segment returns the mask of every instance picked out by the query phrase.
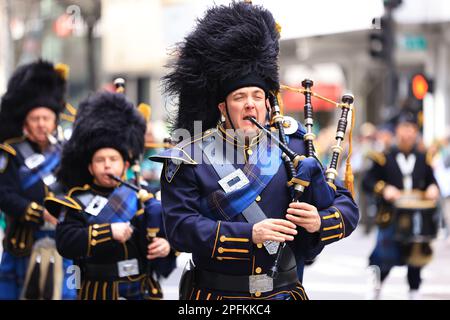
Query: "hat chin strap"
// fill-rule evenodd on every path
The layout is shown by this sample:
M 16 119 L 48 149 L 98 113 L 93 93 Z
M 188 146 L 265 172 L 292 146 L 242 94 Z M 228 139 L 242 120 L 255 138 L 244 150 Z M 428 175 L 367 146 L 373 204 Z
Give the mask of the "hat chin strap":
M 231 126 L 233 130 L 236 130 L 234 125 L 231 119 L 228 108 L 227 102 L 225 100 L 224 104 L 225 102 L 225 108 L 228 119 Z

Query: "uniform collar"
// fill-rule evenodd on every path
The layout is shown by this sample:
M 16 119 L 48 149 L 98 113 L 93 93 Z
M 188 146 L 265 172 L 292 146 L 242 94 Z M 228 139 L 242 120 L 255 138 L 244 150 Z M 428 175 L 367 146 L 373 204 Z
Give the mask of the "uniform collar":
M 397 145 L 396 144 L 393 148 L 394 153 L 402 153 L 406 156 L 408 156 L 408 155 L 417 153 L 417 149 L 415 144 L 409 152 L 405 152 L 401 151 Z
M 237 147 L 246 147 L 250 148 L 255 145 L 257 145 L 261 139 L 265 136 L 263 131 L 261 129 L 257 135 L 251 138 L 248 144 L 246 144 L 243 137 L 235 134 L 232 129 L 225 129 L 222 125 L 218 125 L 217 130 L 218 128 L 219 135 L 221 138 L 227 142 L 232 144 Z
M 92 191 L 97 194 L 104 196 L 108 196 L 113 192 L 115 188 L 106 187 L 100 186 L 94 183 L 93 182 L 90 186 Z

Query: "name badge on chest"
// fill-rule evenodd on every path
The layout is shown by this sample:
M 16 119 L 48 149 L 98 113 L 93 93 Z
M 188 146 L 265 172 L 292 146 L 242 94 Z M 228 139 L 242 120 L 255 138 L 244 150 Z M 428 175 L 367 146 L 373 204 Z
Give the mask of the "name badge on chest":
M 35 154 L 34 154 L 25 159 L 24 164 L 25 162 L 26 167 L 30 169 L 31 170 L 35 169 L 37 167 L 45 161 L 45 156 L 41 154 L 37 153 Z
M 85 207 L 85 212 L 93 216 L 97 216 L 105 206 L 108 202 L 108 199 L 104 197 L 97 195 L 90 201 L 90 202 L 86 208 Z
M 237 170 L 226 176 L 220 180 L 218 182 L 225 192 L 225 193 L 229 193 L 239 189 L 243 187 L 249 183 L 248 179 L 241 169 L 237 169 Z

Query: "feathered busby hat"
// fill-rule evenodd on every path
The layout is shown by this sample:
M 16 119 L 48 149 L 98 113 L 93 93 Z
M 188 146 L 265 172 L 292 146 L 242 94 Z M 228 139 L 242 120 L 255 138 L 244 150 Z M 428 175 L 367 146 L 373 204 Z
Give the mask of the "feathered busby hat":
M 46 107 L 54 111 L 57 116 L 65 108 L 66 100 L 65 102 L 66 81 L 68 70 L 67 66 L 61 64 L 55 65 L 49 61 L 40 60 L 21 66 L 17 68 L 9 80 L 6 93 L 2 97 L 0 108 L 0 142 L 13 137 L 22 136 L 23 123 L 28 113 L 33 109 L 37 107 Z
M 256 86 L 262 88 L 266 93 L 279 90 L 278 60 L 279 46 L 279 34 L 278 27 L 271 13 L 262 7 L 245 2 L 234 2 L 227 6 L 215 6 L 207 10 L 206 15 L 198 21 L 194 31 L 186 37 L 176 50 L 176 58 L 169 66 L 173 70 L 163 78 L 164 91 L 169 95 L 177 100 L 178 112 L 174 121 L 174 129 L 183 128 L 193 132 L 193 121 L 202 121 L 203 129 L 215 127 L 221 117 L 217 105 L 223 101 L 229 93 L 239 88 L 249 86 Z
M 143 153 L 144 145 L 144 139 L 146 128 L 145 120 L 132 103 L 128 101 L 124 95 L 120 93 L 102 92 L 93 95 L 89 97 L 80 104 L 74 124 L 72 135 L 70 139 L 64 146 L 62 154 L 61 164 L 58 174 L 59 179 L 68 187 L 78 186 L 92 182 L 92 177 L 88 170 L 88 166 L 95 152 L 102 148 L 112 148 L 118 150 L 121 154 L 124 160 L 132 161 L 136 159 Z

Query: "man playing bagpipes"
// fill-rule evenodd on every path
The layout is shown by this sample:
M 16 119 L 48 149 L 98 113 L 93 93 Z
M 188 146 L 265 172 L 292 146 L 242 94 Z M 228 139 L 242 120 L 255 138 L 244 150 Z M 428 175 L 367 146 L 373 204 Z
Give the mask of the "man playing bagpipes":
M 305 127 L 296 128 L 297 122 L 291 123 L 293 130 L 285 137 L 288 147 L 284 149 L 256 125 L 265 126 L 273 104 L 268 103 L 270 96 L 279 91 L 278 66 L 279 32 L 271 13 L 262 7 L 242 2 L 234 2 L 228 6 L 215 6 L 209 9 L 178 49 L 172 72 L 165 77 L 166 92 L 176 98 L 178 103 L 173 136 L 175 141 L 185 138 L 178 145 L 151 159 L 164 162 L 161 184 L 162 205 L 167 235 L 171 244 L 179 251 L 192 252 L 191 270 L 185 272 L 180 283 L 180 298 L 200 300 L 235 299 L 307 299 L 301 277 L 304 261 L 314 258 L 326 245 L 348 236 L 356 227 L 359 215 L 358 210 L 349 192 L 336 183 L 328 184 L 317 160 L 313 158 L 303 159 L 300 155 L 305 154 Z M 282 163 L 288 153 L 292 161 L 288 171 Z
M 70 290 L 66 285 L 66 268 L 73 263 L 68 260 L 64 260 L 57 254 L 53 240 L 55 231 L 56 220 L 43 207 L 44 197 L 64 192 L 61 186 L 56 180 L 55 171 L 60 162 L 61 147 L 54 135 L 56 131 L 59 115 L 65 107 L 65 91 L 68 68 L 64 65 L 54 65 L 50 62 L 41 60 L 18 67 L 8 82 L 7 91 L 2 98 L 0 116 L 0 181 L 0 209 L 6 213 L 7 226 L 3 246 L 4 250 L 0 267 L 0 299 L 70 299 L 75 297 L 75 290 Z
M 62 256 L 74 259 L 81 271 L 81 283 L 78 293 L 78 299 L 84 300 L 147 299 L 157 299 L 162 297 L 161 289 L 157 280 L 158 276 L 167 276 L 175 268 L 175 256 L 163 234 L 160 204 L 153 196 L 139 187 L 122 180 L 128 167 L 143 151 L 145 128 L 145 120 L 133 105 L 120 93 L 106 93 L 94 94 L 81 103 L 77 115 L 72 136 L 68 143 L 64 146 L 59 177 L 64 184 L 72 188 L 66 196 L 57 198 L 46 197 L 45 205 L 52 214 L 59 217 L 60 222 L 57 227 L 56 234 L 57 247 Z

